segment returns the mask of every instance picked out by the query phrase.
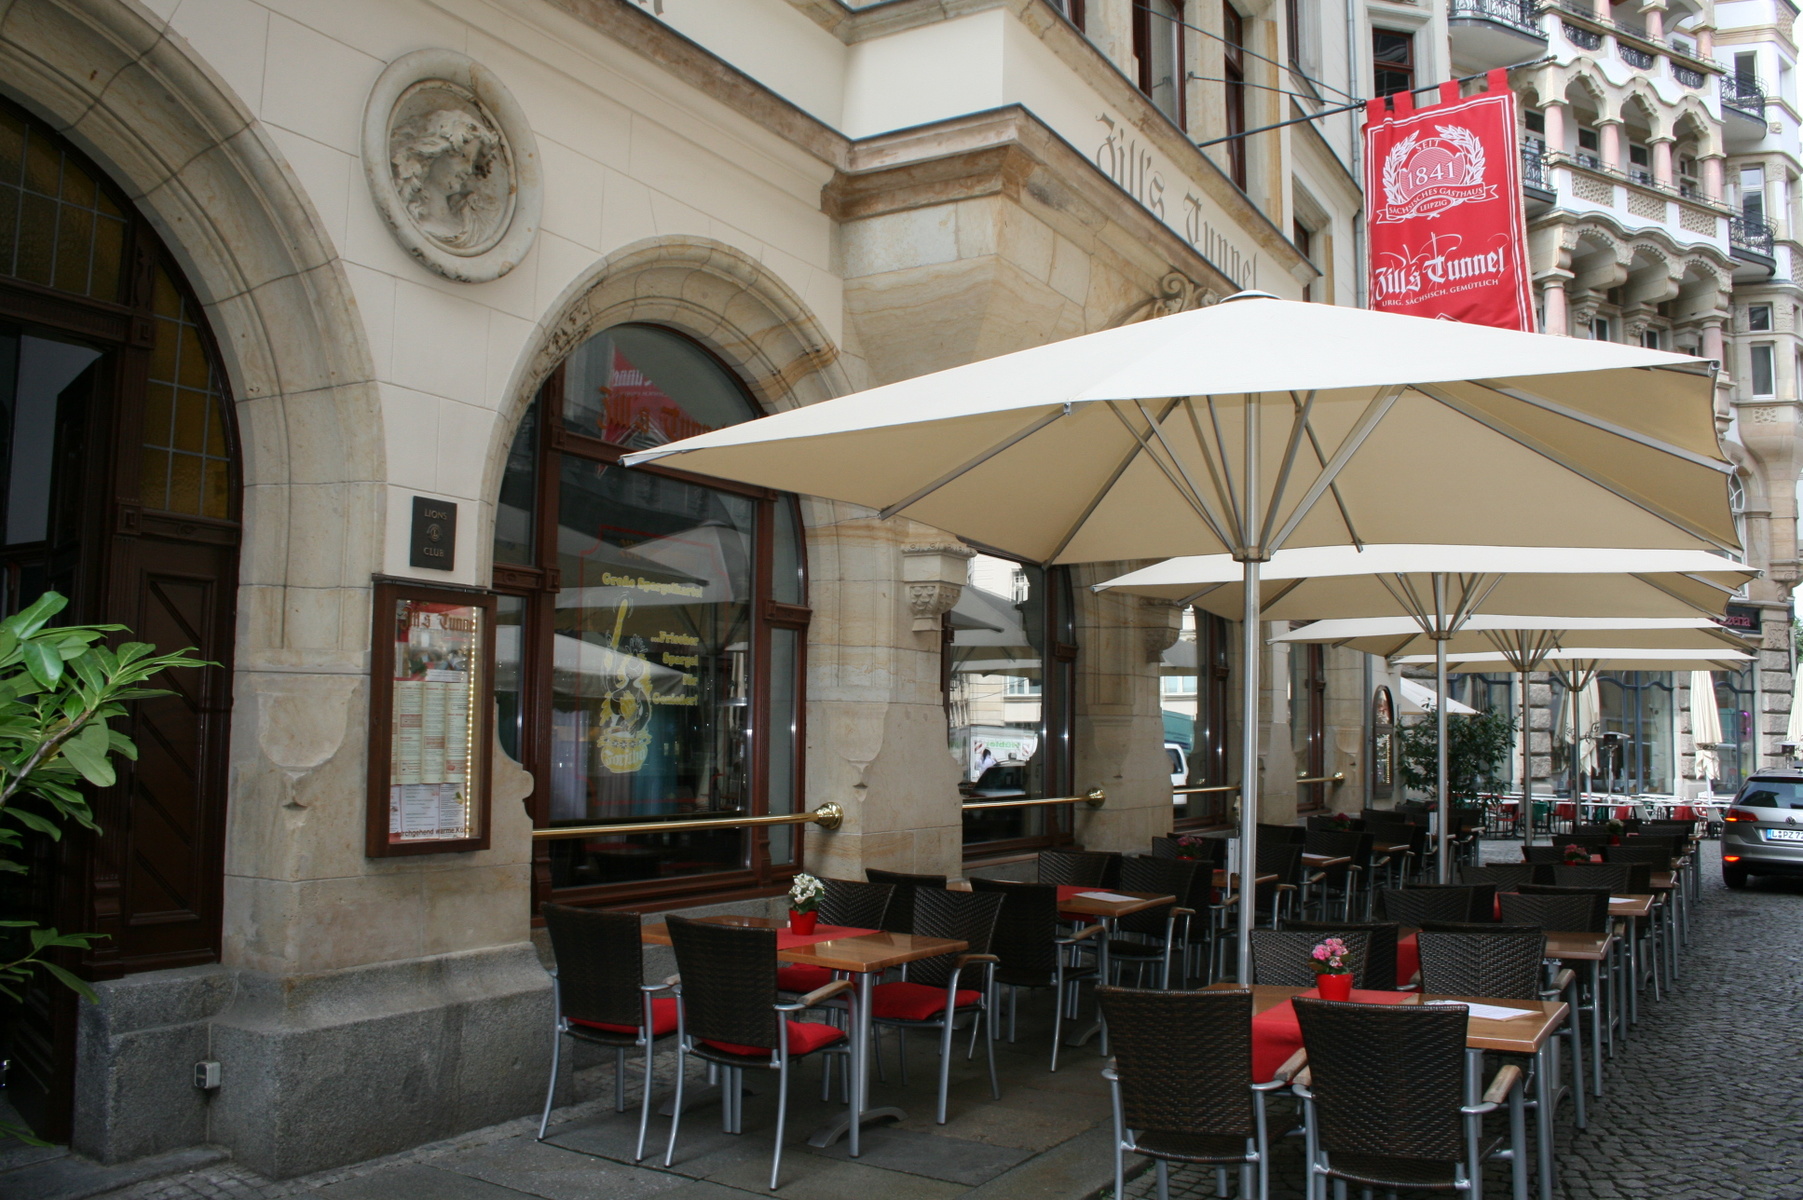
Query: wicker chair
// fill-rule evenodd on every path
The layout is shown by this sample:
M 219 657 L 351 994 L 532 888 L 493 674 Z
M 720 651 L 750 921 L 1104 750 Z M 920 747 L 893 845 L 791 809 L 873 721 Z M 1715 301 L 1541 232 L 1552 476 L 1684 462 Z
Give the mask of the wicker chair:
M 1257 883 L 1254 893 L 1255 909 L 1268 920 L 1269 927 L 1275 929 L 1280 918 L 1289 915 L 1289 907 L 1301 884 L 1301 858 L 1304 848 L 1302 841 L 1271 841 L 1261 840 L 1256 843 L 1255 860 L 1256 875 L 1276 874 L 1275 883 Z
M 1378 914 L 1381 919 L 1409 927 L 1419 927 L 1430 922 L 1442 921 L 1465 921 L 1469 919 L 1472 893 L 1467 889 L 1448 887 L 1444 888 L 1417 888 L 1383 889 L 1378 894 Z
M 1351 863 L 1322 869 L 1309 878 L 1310 889 L 1320 888 L 1318 906 L 1324 917 L 1330 898 L 1337 894 L 1341 902 L 1340 913 L 1343 919 L 1351 920 L 1353 900 L 1359 889 L 1357 884 L 1368 868 L 1374 836 L 1360 832 L 1310 828 L 1304 844 L 1304 852 L 1331 858 L 1344 857 L 1352 859 Z
M 1252 954 L 1254 981 L 1257 985 L 1308 988 L 1316 987 L 1316 975 L 1310 964 L 1310 952 L 1328 936 L 1339 936 L 1349 951 L 1354 988 L 1364 989 L 1370 985 L 1369 952 L 1371 934 L 1366 931 L 1347 931 L 1333 935 L 1288 928 L 1280 931 L 1254 930 L 1252 934 Z
M 936 1122 L 945 1124 L 953 1032 L 965 1018 L 971 1019 L 974 1038 L 981 1024 L 993 1098 L 1001 1099 L 994 1058 L 994 1031 L 988 1004 L 997 957 L 989 951 L 1005 898 L 992 892 L 921 891 L 917 893 L 912 934 L 967 942 L 968 951 L 908 963 L 905 980 L 879 984 L 873 989 L 871 1014 L 876 1027 L 897 1029 L 903 1077 L 906 1081 L 906 1031 L 913 1029 L 935 1029 L 941 1036 Z M 965 969 L 975 966 L 978 982 L 975 988 L 960 987 Z
M 616 1111 L 626 1111 L 626 1054 L 629 1049 L 644 1049 L 644 1085 L 634 1162 L 644 1157 L 656 1042 L 678 1033 L 677 1000 L 654 995 L 670 988 L 671 984 L 644 985 L 639 914 L 601 911 L 546 903 L 541 906 L 556 965 L 552 973 L 554 990 L 553 1053 L 549 1085 L 537 1137 L 544 1139 L 555 1096 L 565 1036 L 614 1050 Z
M 1037 883 L 1065 886 L 1098 887 L 1112 886 L 1112 877 L 1118 874 L 1119 855 L 1105 852 L 1053 851 L 1040 851 L 1037 857 Z
M 665 1168 L 671 1165 L 680 1126 L 687 1055 L 695 1055 L 719 1069 L 727 1133 L 742 1132 L 743 1072 L 747 1067 L 778 1072 L 777 1117 L 770 1189 L 777 1188 L 785 1130 L 790 1063 L 815 1052 L 846 1049 L 846 1031 L 827 1024 L 792 1019 L 806 1009 L 854 986 L 840 979 L 792 1003 L 776 1003 L 777 930 L 728 926 L 670 916 L 667 925 L 680 974 L 676 1090 Z
M 824 891 L 817 910 L 820 924 L 881 931 L 896 887 L 887 883 L 871 883 L 834 879 L 823 879 Z M 796 964 L 779 964 L 777 971 L 778 989 L 784 993 L 803 994 L 825 986 L 833 980 L 834 972 L 824 967 Z
M 1315 936 L 1317 942 L 1326 936 L 1340 936 L 1344 941 L 1349 933 L 1363 933 L 1368 935 L 1365 978 L 1368 982 L 1360 984 L 1355 972 L 1355 986 L 1365 986 L 1380 990 L 1391 990 L 1406 982 L 1397 980 L 1397 943 L 1400 937 L 1400 926 L 1392 922 L 1287 921 L 1284 926 L 1285 931 L 1308 932 Z
M 1483 884 L 1493 885 L 1498 891 L 1512 890 L 1521 884 L 1534 882 L 1535 863 L 1515 863 L 1461 867 L 1459 877 L 1461 882 L 1468 885 Z
M 1241 1168 L 1243 1197 L 1253 1196 L 1251 1176 L 1255 1173 L 1259 1200 L 1268 1196 L 1270 1127 L 1265 1095 L 1289 1083 L 1300 1056 L 1267 1081 L 1252 1080 L 1252 994 L 1247 991 L 1190 992 L 1103 987 L 1097 993 L 1111 1032 L 1114 1062 L 1103 1074 L 1110 1084 L 1114 1119 L 1115 1197 L 1125 1196 L 1124 1154 L 1131 1151 L 1155 1160 L 1159 1197 L 1168 1197 L 1168 1169 L 1170 1162 Z
M 920 889 L 944 890 L 948 881 L 945 875 L 913 874 L 866 868 L 866 879 L 872 884 L 889 884 L 894 888 L 881 928 L 886 932 L 909 933 L 912 928 L 915 892 Z
M 1495 897 L 1498 887 L 1492 883 L 1461 882 L 1457 884 L 1421 883 L 1409 885 L 1408 890 L 1464 890 L 1470 895 L 1465 920 L 1472 922 L 1493 921 L 1495 914 Z
M 1056 1071 L 1065 1015 L 1076 1017 L 1077 993 L 1081 980 L 1097 976 L 1095 966 L 1079 960 L 1077 948 L 1101 933 L 1103 925 L 1089 925 L 1069 937 L 1061 937 L 1057 892 L 1055 885 L 972 878 L 973 892 L 1000 894 L 1002 903 L 990 948 L 996 959 L 993 982 L 1008 989 L 1008 1042 L 1015 1043 L 1019 989 L 1052 988 L 1055 1004 L 1050 1069 Z
M 1531 864 L 1560 864 L 1564 862 L 1565 842 L 1555 845 L 1532 845 L 1523 847 L 1524 861 Z
M 1614 894 L 1629 894 L 1633 868 L 1626 864 L 1591 864 L 1556 865 L 1552 871 L 1554 886 L 1606 890 Z
M 1190 918 L 1197 914 L 1183 903 L 1192 895 L 1194 879 L 1202 865 L 1194 860 L 1171 860 L 1148 857 L 1126 857 L 1121 861 L 1120 888 L 1126 892 L 1168 894 L 1177 898 L 1174 904 L 1141 911 L 1114 920 L 1114 931 L 1122 936 L 1109 938 L 1108 950 L 1111 969 L 1117 971 L 1131 964 L 1141 971 L 1148 965 L 1160 965 L 1160 987 L 1169 987 L 1173 956 L 1181 945 L 1187 944 Z
M 1638 838 L 1619 846 L 1607 846 L 1602 850 L 1607 863 L 1645 864 L 1656 870 L 1667 871 L 1674 869 L 1674 862 L 1681 852 L 1665 839 L 1644 839 L 1649 844 L 1635 844 L 1643 840 Z
M 1609 922 L 1606 901 L 1599 917 L 1594 897 L 1587 893 L 1504 893 L 1499 896 L 1502 923 L 1506 925 L 1535 925 L 1548 932 L 1569 932 L 1602 933 L 1608 932 Z
M 1293 1001 L 1308 1058 L 1309 1080 L 1293 1089 L 1303 1101 L 1309 1197 L 1323 1193 L 1326 1180 L 1345 1181 L 1366 1189 L 1477 1190 L 1484 1164 L 1497 1143 L 1484 1139 L 1483 1117 L 1508 1102 L 1516 1136 L 1511 1150 L 1518 1182 L 1525 1173 L 1519 1066 L 1509 1065 L 1498 1070 L 1478 1104 L 1464 1105 L 1468 1009 L 1462 1006 L 1429 1007 L 1346 1004 L 1299 998 Z

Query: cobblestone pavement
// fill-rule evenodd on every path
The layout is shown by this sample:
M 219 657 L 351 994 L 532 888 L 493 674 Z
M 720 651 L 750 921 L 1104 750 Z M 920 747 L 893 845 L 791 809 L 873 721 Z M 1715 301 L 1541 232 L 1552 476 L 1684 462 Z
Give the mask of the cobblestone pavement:
M 1796 1053 L 1803 1022 L 1803 881 L 1764 880 L 1735 893 L 1720 884 L 1715 842 L 1704 846 L 1703 891 L 1675 995 L 1643 1002 L 1641 1023 L 1606 1071 L 1606 1097 L 1591 1101 L 1589 1131 L 1576 1133 L 1563 1109 L 1558 1134 L 1559 1196 L 1572 1200 L 1803 1200 L 1803 1058 Z M 630 1122 L 598 1098 L 559 1109 L 550 1145 L 534 1142 L 535 1120 L 514 1121 L 382 1159 L 288 1181 L 270 1181 L 229 1160 L 110 1193 L 114 1200 L 272 1200 L 316 1194 L 334 1200 L 634 1200 L 720 1200 L 766 1193 L 769 1145 L 767 1097 L 747 1104 L 745 1137 L 719 1135 L 717 1110 L 702 1109 L 686 1120 L 675 1171 L 630 1166 Z M 1023 1010 L 1020 1045 L 1001 1049 L 1003 1101 L 990 1102 L 977 1063 L 956 1062 L 952 1122 L 943 1128 L 931 1123 L 932 1050 L 912 1047 L 913 1081 L 902 1094 L 915 1116 L 901 1127 L 868 1133 L 864 1159 L 849 1162 L 842 1149 L 815 1153 L 793 1139 L 785 1156 L 784 1200 L 833 1200 L 863 1194 L 894 1200 L 964 1196 L 1086 1200 L 1102 1191 L 1108 1175 L 1107 1100 L 1093 1057 L 1076 1053 L 1054 1077 L 1044 1070 L 1045 1035 Z M 1302 1196 L 1300 1145 L 1289 1138 L 1274 1151 L 1273 1198 Z M 1181 1167 L 1171 1173 L 1171 1195 L 1182 1200 L 1215 1195 L 1212 1175 Z M 612 1071 L 604 1065 L 582 1072 L 578 1095 L 609 1097 Z M 807 1130 L 826 1112 L 814 1098 L 799 1099 L 791 1128 Z M 1156 1195 L 1153 1176 L 1142 1161 L 1127 1190 L 1129 1200 Z M 1507 1166 L 1494 1163 L 1485 1180 L 1488 1196 L 1509 1196 Z M 1512 844 L 1489 843 L 1485 858 L 1514 859 Z M 651 1128 L 655 1145 L 669 1126 L 660 1119 Z
M 1590 1100 L 1587 1131 L 1575 1131 L 1564 1109 L 1557 1130 L 1558 1191 L 1563 1200 L 1798 1200 L 1803 1197 L 1803 1058 L 1798 1049 L 1803 1032 L 1803 880 L 1757 879 L 1746 891 L 1729 891 L 1719 881 L 1719 843 L 1704 843 L 1702 891 L 1675 993 L 1658 1002 L 1643 996 L 1640 1024 L 1605 1071 L 1605 1097 Z M 1275 1152 L 1272 1197 L 1302 1196 L 1301 1151 L 1292 1144 Z M 1181 1168 L 1170 1175 L 1172 1200 L 1198 1200 L 1215 1195 L 1213 1175 Z M 1493 1165 L 1485 1180 L 1486 1196 L 1509 1196 L 1507 1173 Z M 1519 861 L 1512 844 L 1486 843 L 1487 860 Z M 1127 1185 L 1130 1198 L 1156 1195 L 1150 1172 Z

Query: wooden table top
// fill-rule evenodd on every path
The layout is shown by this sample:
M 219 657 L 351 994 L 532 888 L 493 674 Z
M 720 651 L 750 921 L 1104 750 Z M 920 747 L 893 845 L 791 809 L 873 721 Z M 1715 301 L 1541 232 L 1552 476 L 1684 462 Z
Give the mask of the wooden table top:
M 1313 869 L 1323 869 L 1350 864 L 1353 859 L 1349 856 L 1329 856 L 1304 853 L 1301 857 L 1304 865 Z
M 1644 918 L 1650 916 L 1654 900 L 1654 896 L 1630 894 L 1619 898 L 1612 896 L 1609 908 L 1611 916 L 1622 917 Z
M 969 945 L 966 941 L 887 932 L 872 933 L 833 939 L 778 951 L 780 961 L 859 973 L 879 971 L 909 962 L 967 950 Z M 707 923 L 749 928 L 784 929 L 788 924 L 785 919 L 730 915 L 719 915 L 699 918 Z M 667 925 L 661 922 L 642 926 L 641 937 L 645 944 L 671 945 Z
M 1098 888 L 1094 891 L 1131 898 L 1124 900 L 1105 900 L 1080 894 L 1058 901 L 1059 912 L 1112 919 L 1175 903 L 1175 895 L 1119 891 L 1115 889 Z
M 1524 1054 L 1533 1054 L 1563 1022 L 1567 1012 L 1567 1005 L 1561 1001 L 1522 1000 L 1475 997 L 1410 994 L 1398 1003 L 1403 1006 L 1418 1006 L 1429 1001 L 1450 1001 L 1506 1007 L 1530 1011 L 1531 1015 L 1502 1020 L 1473 1017 L 1468 1019 L 1467 1048 Z M 1255 1015 L 1313 989 L 1254 985 L 1249 989 L 1253 994 Z M 1211 984 L 1209 990 L 1240 990 L 1236 983 Z
M 1379 854 L 1395 854 L 1408 851 L 1411 847 L 1410 842 L 1385 844 L 1374 842 L 1373 851 Z
M 1600 961 L 1606 959 L 1613 940 L 1613 934 L 1597 934 L 1578 932 L 1547 932 L 1545 956 L 1565 961 Z
M 1655 871 L 1650 874 L 1650 885 L 1656 889 L 1663 890 L 1671 890 L 1675 885 L 1675 872 L 1667 871 Z
M 1237 886 L 1239 878 L 1238 874 L 1231 874 L 1225 869 L 1215 869 L 1213 876 L 1213 886 L 1221 888 Z M 1268 873 L 1255 876 L 1255 885 L 1260 885 L 1276 882 L 1279 876 L 1275 873 Z

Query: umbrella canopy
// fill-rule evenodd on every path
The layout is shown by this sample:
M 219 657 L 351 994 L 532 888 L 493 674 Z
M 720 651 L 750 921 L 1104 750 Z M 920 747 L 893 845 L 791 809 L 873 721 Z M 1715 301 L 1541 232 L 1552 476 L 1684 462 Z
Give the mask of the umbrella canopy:
M 1438 708 L 1438 697 L 1433 689 L 1412 679 L 1404 678 L 1400 680 L 1398 708 L 1403 715 L 1423 715 Z M 1448 715 L 1473 715 L 1478 711 L 1458 701 L 1449 699 L 1445 706 Z
M 1720 757 L 1717 748 L 1724 740 L 1712 673 L 1706 670 L 1691 672 L 1689 694 L 1691 727 L 1695 751 L 1694 778 L 1712 781 L 1721 775 Z
M 667 458 L 688 471 L 861 504 L 937 526 L 980 546 L 1046 564 L 1227 553 L 1243 562 L 1242 707 L 1251 714 L 1259 703 L 1258 565 L 1288 544 L 1453 543 L 1737 549 L 1714 412 L 1712 367 L 1702 360 L 1601 341 L 1560 338 L 1242 293 L 1218 305 L 1050 344 L 823 402 L 624 457 L 627 466 Z M 1258 776 L 1249 770 L 1241 785 L 1241 871 L 1251 878 L 1256 862 Z M 1238 977 L 1250 983 L 1252 905 L 1239 906 Z M 1258 722 L 1241 721 L 1242 762 L 1258 761 Z
M 1695 550 L 1668 550 L 1414 544 L 1304 547 L 1281 550 L 1261 567 L 1261 616 L 1270 620 L 1412 616 L 1430 619 L 1434 612 L 1434 575 L 1446 577 L 1446 619 L 1453 621 L 1480 607 L 1499 612 L 1552 616 L 1661 617 L 1717 614 L 1735 592 L 1761 572 L 1719 554 Z M 1222 616 L 1237 617 L 1243 610 L 1242 569 L 1229 555 L 1177 557 L 1094 585 L 1096 590 L 1115 590 L 1191 604 Z
M 1562 675 L 1603 671 L 1665 671 L 1699 669 L 1737 671 L 1752 663 L 1753 654 L 1723 647 L 1701 650 L 1654 649 L 1637 646 L 1629 648 L 1591 647 L 1559 648 L 1544 654 L 1537 669 Z M 1490 673 L 1516 670 L 1509 656 L 1496 651 L 1448 656 L 1448 670 L 1457 673 Z M 1401 666 L 1432 664 L 1433 655 L 1406 655 L 1392 661 Z
M 849 395 L 626 456 L 628 465 L 666 459 L 688 471 L 844 500 L 907 516 L 1034 562 L 1081 562 L 1223 552 L 1263 557 L 1285 545 L 1422 542 L 1639 547 L 1737 547 L 1727 499 L 1729 473 L 1714 428 L 1711 373 L 1703 361 L 1615 343 L 1544 336 L 1351 308 L 1284 301 L 1254 293 L 1214 306 L 1062 341 Z
M 1445 641 L 1449 660 L 1496 651 L 1507 658 L 1509 670 L 1538 670 L 1540 661 L 1567 641 L 1601 649 L 1742 650 L 1749 643 L 1705 617 L 1630 618 L 1541 616 L 1479 613 Z M 1343 645 L 1387 658 L 1415 661 L 1414 655 L 1432 649 L 1433 642 L 1412 619 L 1391 617 L 1317 621 L 1271 638 L 1276 643 L 1319 642 Z M 1526 669 L 1519 665 L 1523 654 L 1533 657 Z

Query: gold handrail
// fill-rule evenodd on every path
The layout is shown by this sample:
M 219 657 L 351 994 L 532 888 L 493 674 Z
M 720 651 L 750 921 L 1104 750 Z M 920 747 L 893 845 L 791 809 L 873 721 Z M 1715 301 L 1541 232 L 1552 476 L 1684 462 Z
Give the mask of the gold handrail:
M 1191 795 L 1230 792 L 1236 792 L 1241 789 L 1239 784 L 1231 784 L 1227 785 L 1218 785 L 1172 788 L 1172 795 Z
M 1298 784 L 1327 783 L 1342 783 L 1346 780 L 1344 772 L 1337 772 L 1331 776 L 1308 777 L 1299 777 L 1294 781 Z
M 1098 788 L 1082 795 L 1046 798 L 994 801 L 988 801 L 977 803 L 967 803 L 962 806 L 963 811 L 1061 804 L 1084 802 L 1093 807 L 1100 807 L 1106 802 L 1106 793 L 1102 788 Z
M 815 823 L 828 830 L 839 829 L 845 813 L 839 803 L 829 802 L 810 812 L 791 814 L 726 818 L 698 818 L 679 820 L 624 823 L 575 827 L 557 827 L 532 830 L 534 841 L 577 837 L 606 836 Z

